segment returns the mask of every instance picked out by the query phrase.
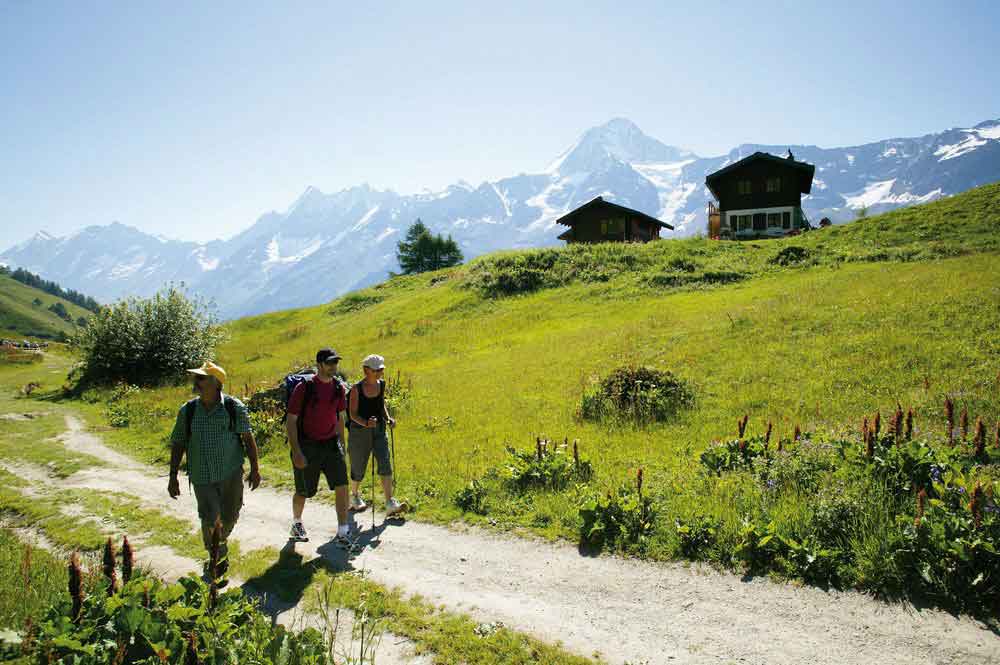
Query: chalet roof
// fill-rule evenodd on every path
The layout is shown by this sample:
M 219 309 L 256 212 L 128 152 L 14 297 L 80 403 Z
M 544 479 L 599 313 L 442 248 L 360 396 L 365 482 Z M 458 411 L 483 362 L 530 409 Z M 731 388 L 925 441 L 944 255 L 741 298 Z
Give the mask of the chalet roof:
M 632 216 L 643 220 L 650 224 L 656 225 L 662 228 L 673 230 L 673 226 L 639 211 L 604 200 L 600 195 L 556 220 L 556 224 L 572 227 L 577 221 L 580 214 L 594 207 L 605 207 L 617 213 Z
M 752 161 L 763 160 L 789 167 L 800 172 L 799 185 L 801 194 L 810 194 L 815 169 L 814 165 L 803 162 L 797 161 L 790 157 L 781 157 L 764 152 L 758 151 L 711 174 L 706 177 L 706 185 L 718 201 L 719 194 L 715 186 L 720 179 L 738 170 Z

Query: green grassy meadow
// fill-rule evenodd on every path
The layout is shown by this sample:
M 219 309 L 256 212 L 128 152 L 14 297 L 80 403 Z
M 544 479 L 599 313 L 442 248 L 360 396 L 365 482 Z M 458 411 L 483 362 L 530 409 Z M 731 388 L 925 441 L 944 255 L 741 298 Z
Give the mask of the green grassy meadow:
M 373 352 L 386 356 L 399 425 L 395 433 L 398 493 L 412 503 L 417 518 L 447 523 L 456 519 L 574 541 L 581 538 L 581 504 L 633 482 L 640 467 L 655 519 L 631 552 L 658 560 L 687 556 L 680 526 L 705 518 L 714 525 L 709 559 L 730 567 L 751 515 L 791 538 L 811 531 L 817 499 L 815 486 L 768 498 L 752 473 L 706 475 L 698 456 L 716 440 L 735 438 L 738 419 L 749 413 L 748 435 L 760 435 L 772 421 L 775 440 L 789 438 L 796 425 L 824 440 L 858 441 L 861 416 L 913 408 L 917 435 L 930 440 L 944 436 L 943 403 L 946 397 L 991 427 L 1000 414 L 1000 187 L 992 184 L 952 198 L 782 240 L 737 243 L 694 239 L 637 245 L 598 245 L 494 254 L 436 273 L 396 278 L 325 305 L 246 318 L 226 324 L 228 337 L 215 358 L 230 374 L 228 391 L 242 397 L 277 384 L 286 372 L 310 363 L 317 347 L 331 345 L 343 355 L 342 370 L 356 381 L 362 357 Z M 102 433 L 109 443 L 147 461 L 166 465 L 167 439 L 179 405 L 191 395 L 185 384 L 145 390 L 88 390 L 73 405 L 95 422 L 114 423 Z M 584 421 L 579 414 L 582 396 L 612 369 L 624 366 L 647 366 L 673 372 L 693 388 L 694 404 L 669 421 L 641 426 Z M 847 482 L 862 510 L 838 546 L 852 553 L 840 578 L 865 589 L 898 590 L 906 581 L 872 579 L 873 571 L 894 564 L 876 545 L 898 517 L 913 521 L 913 497 L 882 487 L 875 475 Z M 558 490 L 512 491 L 503 482 L 508 446 L 534 450 L 536 437 L 574 441 L 594 469 L 593 479 Z M 292 489 L 288 450 L 275 418 L 255 419 L 266 484 Z M 455 499 L 474 480 L 482 489 L 482 503 L 475 512 Z M 961 473 L 981 474 L 990 496 L 994 467 L 962 465 Z M 846 466 L 824 480 L 821 492 L 841 491 Z
M 61 302 L 74 322 L 80 317 L 89 318 L 92 313 L 70 302 L 23 284 L 6 275 L 0 275 L 0 337 L 10 337 L 18 339 L 25 336 L 52 339 L 70 335 L 75 331 L 76 327 L 74 323 L 64 320 L 48 309 L 53 303 Z M 33 305 L 35 299 L 41 300 L 42 305 Z

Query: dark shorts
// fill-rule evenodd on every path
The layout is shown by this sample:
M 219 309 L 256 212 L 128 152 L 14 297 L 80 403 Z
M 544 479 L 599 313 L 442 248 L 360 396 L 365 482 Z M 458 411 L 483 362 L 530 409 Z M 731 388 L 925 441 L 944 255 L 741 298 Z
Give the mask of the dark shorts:
M 391 476 L 393 472 L 390 457 L 389 444 L 384 428 L 365 428 L 354 424 L 350 431 L 349 453 L 351 465 L 351 479 L 355 481 L 363 481 L 370 456 L 374 453 L 377 464 L 377 474 L 381 476 Z
M 347 470 L 342 444 L 337 438 L 326 441 L 314 441 L 306 440 L 300 442 L 300 447 L 307 461 L 306 469 L 293 468 L 296 494 L 308 498 L 313 497 L 317 492 L 321 473 L 326 477 L 328 485 L 331 490 L 348 484 Z

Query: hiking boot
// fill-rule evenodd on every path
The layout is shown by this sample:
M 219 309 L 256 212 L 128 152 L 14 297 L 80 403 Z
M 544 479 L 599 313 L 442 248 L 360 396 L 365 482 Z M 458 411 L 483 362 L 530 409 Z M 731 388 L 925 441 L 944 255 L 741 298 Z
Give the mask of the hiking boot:
M 297 540 L 307 540 L 308 536 L 304 526 L 301 521 L 293 522 L 290 532 L 290 538 Z
M 401 512 L 404 510 L 405 506 L 394 497 L 386 501 L 386 507 L 385 512 L 386 516 L 391 516 Z
M 354 494 L 351 498 L 350 503 L 349 510 L 359 512 L 366 510 L 367 505 L 362 498 L 358 494 Z

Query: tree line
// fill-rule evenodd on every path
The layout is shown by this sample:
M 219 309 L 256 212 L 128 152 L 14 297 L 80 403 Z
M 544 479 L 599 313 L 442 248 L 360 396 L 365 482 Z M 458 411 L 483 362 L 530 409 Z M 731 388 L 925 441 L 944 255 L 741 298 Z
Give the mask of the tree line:
M 39 276 L 21 268 L 11 270 L 4 266 L 0 266 L 0 274 L 6 275 L 23 284 L 41 290 L 46 293 L 66 300 L 92 312 L 96 313 L 101 309 L 101 305 L 93 298 L 82 294 L 72 289 L 68 290 L 62 288 L 58 283 L 44 279 Z

